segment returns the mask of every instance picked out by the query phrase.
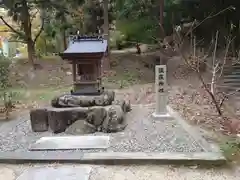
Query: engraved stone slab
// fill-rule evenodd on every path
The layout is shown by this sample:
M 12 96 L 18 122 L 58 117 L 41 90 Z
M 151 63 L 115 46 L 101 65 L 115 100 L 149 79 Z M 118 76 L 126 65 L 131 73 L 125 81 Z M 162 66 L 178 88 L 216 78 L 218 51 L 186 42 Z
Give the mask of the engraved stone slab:
M 166 108 L 168 101 L 167 85 L 166 74 L 166 65 L 156 65 L 155 68 L 155 82 L 156 100 L 156 108 L 154 114 L 153 112 L 153 117 L 157 117 L 161 119 L 165 119 L 165 118 L 169 119 L 170 118 Z
M 109 143 L 110 137 L 108 136 L 60 136 L 56 137 L 43 137 L 36 141 L 36 143 L 35 143 L 29 147 L 29 150 L 61 150 L 80 149 L 105 149 L 109 147 Z
M 22 173 L 17 179 L 18 180 L 88 180 L 91 172 L 91 166 L 77 167 L 61 166 L 59 167 L 50 167 L 32 168 Z

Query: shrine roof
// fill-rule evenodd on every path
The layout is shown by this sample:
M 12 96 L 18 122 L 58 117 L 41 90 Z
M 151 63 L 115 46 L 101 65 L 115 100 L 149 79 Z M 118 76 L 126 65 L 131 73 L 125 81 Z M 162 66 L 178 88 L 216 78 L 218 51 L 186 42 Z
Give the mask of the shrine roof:
M 107 40 L 106 40 L 99 36 L 86 37 L 80 36 L 72 36 L 74 37 L 70 38 L 69 45 L 67 49 L 62 53 L 65 54 L 84 54 L 89 53 L 87 54 L 96 53 L 103 53 L 107 51 Z

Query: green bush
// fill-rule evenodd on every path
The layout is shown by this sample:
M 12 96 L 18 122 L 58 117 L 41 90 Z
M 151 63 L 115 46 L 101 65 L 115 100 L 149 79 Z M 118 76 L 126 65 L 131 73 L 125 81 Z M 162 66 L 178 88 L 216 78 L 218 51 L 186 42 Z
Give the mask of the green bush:
M 9 83 L 9 73 L 11 61 L 7 58 L 2 55 L 0 55 L 0 91 L 4 91 L 8 88 L 10 84 Z
M 121 49 L 129 46 L 129 45 L 126 40 L 126 36 L 122 33 L 121 32 L 116 30 L 117 31 L 114 31 L 110 32 L 110 47 L 113 48 Z
M 3 109 L 0 108 L 0 112 L 5 113 L 5 118 L 7 119 L 9 118 L 9 114 L 12 108 L 13 108 L 12 93 L 9 89 L 10 85 L 9 79 L 9 75 L 11 62 L 10 60 L 2 55 L 0 55 L 0 97 L 3 105 Z
M 134 43 L 138 42 L 147 43 L 152 43 L 154 39 L 152 38 L 155 37 L 156 37 L 159 32 L 159 28 L 157 24 L 159 22 L 150 19 L 148 18 L 144 19 L 140 19 L 137 21 L 133 21 L 129 22 L 128 20 L 124 20 L 117 22 L 117 29 L 121 32 L 126 36 L 126 41 L 128 41 Z

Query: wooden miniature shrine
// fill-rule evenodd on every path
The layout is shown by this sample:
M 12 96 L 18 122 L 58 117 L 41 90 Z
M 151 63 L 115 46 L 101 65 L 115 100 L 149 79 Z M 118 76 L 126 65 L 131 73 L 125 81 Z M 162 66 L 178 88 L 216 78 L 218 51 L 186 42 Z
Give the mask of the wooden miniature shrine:
M 77 95 L 99 95 L 103 92 L 104 88 L 102 86 L 101 82 L 101 78 L 102 60 L 107 50 L 107 41 L 101 36 L 84 36 L 76 35 L 71 37 L 68 48 L 62 53 L 60 55 L 62 59 L 67 60 L 72 64 L 73 82 L 73 89 L 70 94 Z

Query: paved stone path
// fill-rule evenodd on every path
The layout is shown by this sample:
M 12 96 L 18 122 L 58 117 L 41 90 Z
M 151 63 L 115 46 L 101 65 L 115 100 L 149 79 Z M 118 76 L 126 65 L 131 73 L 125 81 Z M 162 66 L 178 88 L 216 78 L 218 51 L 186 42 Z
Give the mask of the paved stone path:
M 196 166 L 185 167 L 163 166 L 150 165 L 138 166 L 101 166 L 79 165 L 63 165 L 66 167 L 74 169 L 81 168 L 91 169 L 90 175 L 87 180 L 150 180 L 203 180 L 238 180 L 240 176 L 240 168 L 228 169 L 212 169 L 214 168 L 206 169 L 200 169 Z M 19 176 L 24 172 L 30 172 L 33 167 L 43 168 L 46 167 L 47 169 L 52 168 L 56 169 L 63 166 L 58 164 L 46 165 L 10 165 L 0 164 L 0 180 L 18 180 Z M 68 178 L 64 179 L 63 178 L 57 179 L 52 178 L 52 180 L 79 180 L 75 173 L 69 173 Z M 36 179 L 25 179 L 23 180 L 34 180 Z M 55 175 L 52 173 L 52 177 Z M 46 180 L 45 178 L 40 180 Z
M 92 169 L 91 166 L 74 167 L 70 167 L 65 165 L 64 166 L 56 167 L 37 167 L 27 170 L 18 177 L 17 180 L 88 180 Z
M 41 151 L 48 150 L 56 150 L 83 149 L 107 149 L 109 146 L 109 141 L 110 137 L 106 135 L 100 136 L 84 135 L 86 136 L 63 136 L 65 137 L 60 136 L 48 137 L 44 137 L 40 138 L 37 142 L 31 145 L 30 150 L 43 150 Z
M 235 180 L 239 179 L 240 171 L 238 170 L 216 170 L 212 169 L 204 170 L 187 168 L 187 167 L 176 168 L 169 166 L 121 166 L 119 167 L 113 166 L 109 167 L 98 167 L 94 169 L 91 175 L 89 180 L 145 180 L 199 180 Z M 194 168 L 196 167 L 191 167 Z
M 0 172 L 0 179 L 3 180 L 15 180 L 16 178 L 16 177 L 15 173 L 13 169 L 1 167 Z

